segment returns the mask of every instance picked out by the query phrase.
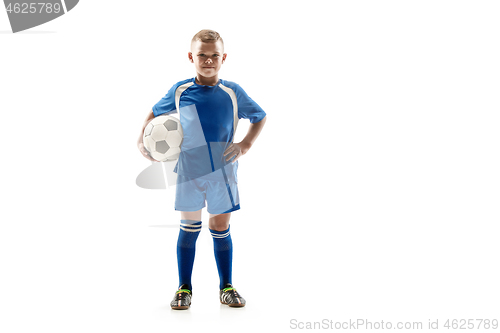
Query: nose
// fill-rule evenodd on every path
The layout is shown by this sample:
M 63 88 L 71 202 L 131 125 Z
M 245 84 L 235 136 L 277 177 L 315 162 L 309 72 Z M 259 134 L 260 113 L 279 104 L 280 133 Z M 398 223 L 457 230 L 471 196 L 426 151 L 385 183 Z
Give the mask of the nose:
M 206 61 L 206 63 L 212 63 L 213 62 L 211 58 L 208 58 Z

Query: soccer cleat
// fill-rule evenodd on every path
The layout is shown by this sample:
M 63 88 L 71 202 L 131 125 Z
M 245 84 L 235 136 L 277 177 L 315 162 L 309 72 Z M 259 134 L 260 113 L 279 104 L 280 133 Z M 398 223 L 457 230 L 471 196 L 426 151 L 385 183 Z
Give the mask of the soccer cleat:
M 227 283 L 223 289 L 219 291 L 220 297 L 220 302 L 227 305 L 231 307 L 241 307 L 245 306 L 246 302 L 245 300 L 236 290 L 231 284 Z
M 170 304 L 171 308 L 173 309 L 180 310 L 187 309 L 191 306 L 192 291 L 186 288 L 189 286 L 185 284 L 182 284 L 176 292 Z

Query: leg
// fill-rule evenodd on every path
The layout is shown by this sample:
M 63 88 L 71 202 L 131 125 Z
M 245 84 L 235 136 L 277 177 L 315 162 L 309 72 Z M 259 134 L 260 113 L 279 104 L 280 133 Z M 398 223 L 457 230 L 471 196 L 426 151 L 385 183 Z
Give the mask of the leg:
M 214 253 L 217 265 L 220 281 L 219 289 L 223 289 L 228 283 L 231 284 L 232 274 L 232 241 L 229 229 L 229 222 L 231 213 L 225 213 L 227 214 L 210 215 L 209 226 L 214 243 Z
M 205 198 L 204 191 L 200 183 L 194 179 L 190 179 L 178 174 L 177 181 L 175 205 L 175 209 L 181 212 L 181 222 L 177 245 L 177 255 L 179 279 L 179 288 L 170 304 L 173 309 L 188 309 L 191 304 L 192 291 L 191 278 L 195 255 L 195 247 L 196 241 L 201 230 L 201 210 L 205 205 Z
M 219 296 L 222 304 L 226 304 L 231 307 L 243 307 L 246 303 L 245 299 L 233 288 L 231 280 L 232 280 L 232 242 L 229 230 L 230 213 L 215 215 L 210 215 L 209 225 L 212 236 L 214 240 L 214 250 L 220 281 L 219 290 L 220 288 Z
M 179 278 L 179 286 L 183 286 L 183 288 L 192 290 L 191 279 L 195 255 L 195 247 L 196 241 L 201 230 L 201 210 L 193 212 L 181 212 L 181 222 L 177 246 L 177 254 Z

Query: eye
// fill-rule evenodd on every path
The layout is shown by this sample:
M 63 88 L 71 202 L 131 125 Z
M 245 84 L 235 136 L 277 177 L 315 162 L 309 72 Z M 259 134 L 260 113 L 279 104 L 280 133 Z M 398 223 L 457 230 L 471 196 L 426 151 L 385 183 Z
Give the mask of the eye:
M 213 57 L 219 57 L 219 55 L 218 54 L 214 54 Z

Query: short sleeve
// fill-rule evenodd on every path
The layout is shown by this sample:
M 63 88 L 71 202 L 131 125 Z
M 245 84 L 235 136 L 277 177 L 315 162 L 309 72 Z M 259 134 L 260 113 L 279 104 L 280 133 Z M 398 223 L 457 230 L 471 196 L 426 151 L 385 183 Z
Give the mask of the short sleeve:
M 256 123 L 262 120 L 266 115 L 266 114 L 260 106 L 248 96 L 246 92 L 238 85 L 235 85 L 235 91 L 237 99 L 238 107 L 238 119 L 249 119 L 251 123 Z
M 174 85 L 160 101 L 153 106 L 152 110 L 155 117 L 164 114 L 176 113 L 175 95 L 176 87 L 177 89 L 177 85 L 178 84 Z

